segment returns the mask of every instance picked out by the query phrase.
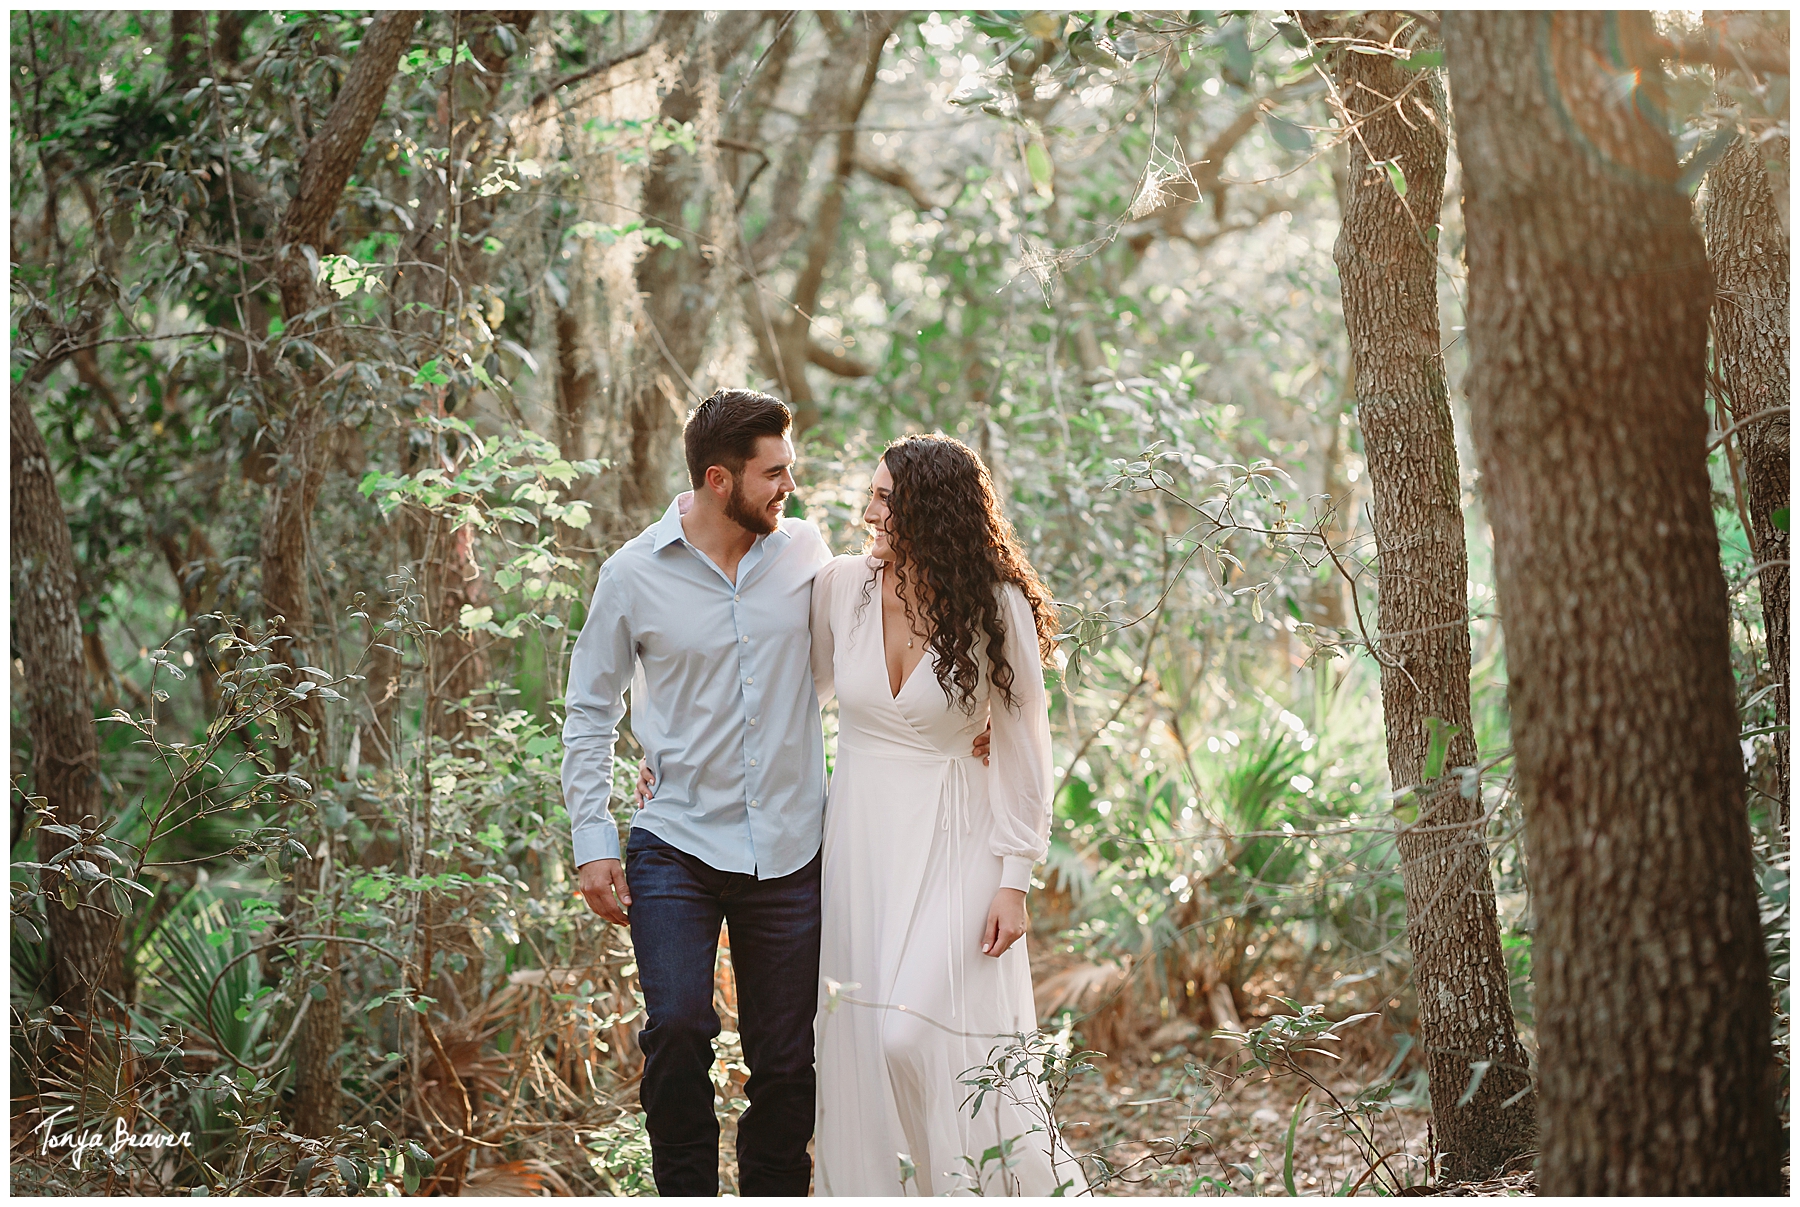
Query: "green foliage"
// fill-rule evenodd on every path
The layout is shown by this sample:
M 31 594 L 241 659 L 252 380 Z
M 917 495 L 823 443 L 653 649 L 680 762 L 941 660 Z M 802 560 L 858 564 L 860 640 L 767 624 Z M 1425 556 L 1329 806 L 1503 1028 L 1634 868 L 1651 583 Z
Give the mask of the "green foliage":
M 222 898 L 203 888 L 194 888 L 171 910 L 137 953 L 140 976 L 150 977 L 163 994 L 146 994 L 145 1009 L 179 1023 L 212 1040 L 219 1051 L 240 1065 L 250 1065 L 263 1055 L 258 1050 L 271 1018 L 273 987 L 264 984 L 261 966 L 252 958 L 272 924 L 281 918 L 278 904 L 257 898 Z M 173 1003 L 169 1010 L 156 1004 L 161 999 Z
M 835 132 L 797 115 L 834 47 L 821 13 L 793 16 L 787 57 L 768 19 L 720 52 L 719 105 L 675 121 L 628 71 L 591 68 L 650 37 L 656 14 L 543 12 L 521 29 L 467 12 L 423 15 L 320 248 L 307 250 L 319 305 L 287 315 L 275 283 L 283 211 L 365 36 L 366 14 L 268 12 L 249 17 L 233 62 L 207 13 L 183 75 L 165 14 L 33 11 L 12 14 L 13 378 L 50 446 L 71 529 L 107 816 L 74 826 L 47 816 L 17 746 L 13 888 L 15 1085 L 104 1128 L 107 1111 L 141 1110 L 193 1129 L 196 1147 L 166 1165 L 114 1160 L 80 1172 L 15 1162 L 21 1192 L 451 1193 L 475 1172 L 558 1170 L 572 1193 L 650 1193 L 649 1144 L 631 1090 L 642 1011 L 628 935 L 599 925 L 574 894 L 559 779 L 562 676 L 596 566 L 657 509 L 658 466 L 679 480 L 674 434 L 686 391 L 805 374 L 820 420 L 797 435 L 802 514 L 840 551 L 857 547 L 866 481 L 882 443 L 906 431 L 946 430 L 978 448 L 1063 616 L 1051 686 L 1057 791 L 1033 957 L 1107 987 L 1057 1004 L 1063 1037 L 1021 1036 L 967 1082 L 975 1099 L 1029 1079 L 1056 1098 L 1089 1063 L 1071 1035 L 1109 1033 L 1130 1051 L 1163 1024 L 1213 1019 L 1212 974 L 1250 1033 L 1156 1052 L 1199 1120 L 1212 1105 L 1195 1061 L 1241 1045 L 1258 1070 L 1291 1076 L 1368 1006 L 1402 1036 L 1392 1068 L 1328 1113 L 1364 1153 L 1406 1079 L 1412 1001 L 1394 832 L 1417 808 L 1388 784 L 1370 639 L 1374 550 L 1331 251 L 1337 208 L 1328 157 L 1343 142 L 1304 33 L 1279 14 L 1006 11 L 910 14 L 883 52 L 854 148 L 858 172 L 835 176 Z M 1465 467 L 1477 767 L 1446 766 L 1449 730 L 1436 726 L 1426 775 L 1484 793 L 1514 1006 L 1529 1039 L 1532 938 L 1486 519 Z M 1711 455 L 1764 913 L 1787 1048 L 1787 859 L 1771 822 L 1775 708 L 1753 558 L 1723 446 Z M 120 940 L 137 988 L 121 1037 L 138 1062 L 92 1061 L 85 1084 L 58 1071 L 77 1028 L 48 998 L 47 918 L 96 884 L 125 918 Z M 317 422 L 323 475 L 304 560 L 314 626 L 295 668 L 263 600 L 266 524 L 308 467 L 289 450 L 302 423 Z M 343 986 L 345 1127 L 329 1140 L 296 1140 L 290 1126 L 295 1022 L 332 974 Z M 1681 68 L 1667 113 L 1691 185 L 1731 135 L 1785 128 L 1785 95 Z M 638 289 L 644 264 L 704 264 L 723 306 L 709 333 L 646 326 Z M 762 345 L 821 247 L 807 367 L 775 364 Z M 499 1141 L 458 1141 L 428 1028 L 457 1064 L 480 1128 L 517 1125 Z M 1453 206 L 1428 233 L 1440 253 L 1445 326 L 1461 332 L 1461 221 Z M 967 1154 L 975 1186 L 1048 1132 Z M 729 1044 L 714 1070 L 728 1131 L 742 1080 Z M 693 192 L 651 213 L 640 185 L 656 171 Z M 1291 1194 L 1308 1118 L 1289 1119 L 1281 1179 Z M 1270 1162 L 1189 1179 L 1184 1188 L 1238 1189 Z M 1371 1159 L 1359 1182 L 1392 1194 L 1411 1176 Z M 1442 57 L 1397 42 L 1382 52 L 1429 73 Z M 841 229 L 809 227 L 832 189 L 844 206 Z M 796 213 L 804 230 L 771 252 L 763 237 Z M 1087 1162 L 1096 1185 L 1128 1172 L 1101 1152 Z M 1407 198 L 1407 165 L 1386 163 L 1388 184 Z M 1445 336 L 1455 382 L 1467 342 Z M 71 845 L 38 858 L 40 831 Z M 445 689 L 469 665 L 486 682 Z

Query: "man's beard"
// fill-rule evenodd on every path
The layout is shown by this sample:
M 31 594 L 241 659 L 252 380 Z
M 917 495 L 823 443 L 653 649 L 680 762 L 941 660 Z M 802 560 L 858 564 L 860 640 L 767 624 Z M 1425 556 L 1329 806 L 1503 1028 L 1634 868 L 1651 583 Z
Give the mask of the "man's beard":
M 766 511 L 753 508 L 742 492 L 742 483 L 734 479 L 733 488 L 725 507 L 725 516 L 753 534 L 766 535 L 776 531 L 779 522 L 770 519 Z

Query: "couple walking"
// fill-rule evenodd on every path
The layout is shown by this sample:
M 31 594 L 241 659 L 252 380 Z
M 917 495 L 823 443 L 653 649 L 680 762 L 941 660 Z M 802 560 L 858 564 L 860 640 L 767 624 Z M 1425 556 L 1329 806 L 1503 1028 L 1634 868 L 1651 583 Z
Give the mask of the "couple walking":
M 582 893 L 596 914 L 631 928 L 647 1013 L 641 1093 L 660 1195 L 716 1195 L 718 1139 L 712 1080 L 713 973 L 720 922 L 729 925 L 750 1104 L 738 1126 L 739 1185 L 745 1195 L 806 1195 L 813 1166 L 806 1147 L 815 1133 L 820 1195 L 995 1193 L 1045 1195 L 1082 1175 L 1053 1133 L 1042 1096 L 1028 1077 L 969 1112 L 963 1078 L 1011 1034 L 1036 1028 L 1030 974 L 1023 942 L 1031 867 L 1045 853 L 1053 782 L 1043 664 L 1055 630 L 1049 595 L 1023 557 L 978 456 L 947 437 L 907 437 L 890 446 L 877 467 L 865 519 L 873 539 L 866 553 L 833 558 L 813 524 L 782 515 L 794 487 L 787 407 L 754 390 L 720 390 L 696 408 L 683 433 L 692 492 L 605 562 L 569 671 L 563 781 Z M 609 806 L 614 742 L 629 684 L 632 724 L 654 790 L 634 819 L 624 860 Z M 838 749 L 827 802 L 819 706 L 835 694 L 841 707 Z M 1008 1161 L 980 1161 L 996 1144 L 1011 1148 Z

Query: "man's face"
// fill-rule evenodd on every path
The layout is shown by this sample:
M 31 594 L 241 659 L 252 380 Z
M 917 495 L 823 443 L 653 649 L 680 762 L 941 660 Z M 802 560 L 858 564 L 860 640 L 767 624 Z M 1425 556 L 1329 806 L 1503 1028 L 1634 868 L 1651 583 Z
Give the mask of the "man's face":
M 791 472 L 794 461 L 794 449 L 786 436 L 764 436 L 758 438 L 755 453 L 746 463 L 741 473 L 735 476 L 725 509 L 726 516 L 753 534 L 763 535 L 775 532 L 788 498 L 797 489 Z

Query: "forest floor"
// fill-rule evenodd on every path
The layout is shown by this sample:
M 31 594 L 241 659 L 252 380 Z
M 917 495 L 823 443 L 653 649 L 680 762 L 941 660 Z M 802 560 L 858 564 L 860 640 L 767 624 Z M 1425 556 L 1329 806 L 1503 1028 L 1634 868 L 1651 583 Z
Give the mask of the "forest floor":
M 1124 999 L 1090 1024 L 1110 1053 L 1089 1056 L 1093 1068 L 1072 1078 L 1054 1110 L 1070 1149 L 1080 1155 L 1100 1154 L 1117 1173 L 1094 1191 L 1100 1197 L 1286 1195 L 1288 1130 L 1293 1127 L 1292 1188 L 1301 1196 L 1404 1194 L 1515 1196 L 1535 1193 L 1529 1169 L 1481 1184 L 1431 1188 L 1431 1117 L 1418 1050 L 1407 1046 L 1408 1019 L 1394 1007 L 1396 986 L 1358 977 L 1359 984 L 1325 994 L 1330 1018 L 1370 1011 L 1374 1016 L 1347 1029 L 1337 1047 L 1342 1059 L 1305 1058 L 1316 1087 L 1294 1072 L 1274 1077 L 1256 1069 L 1242 1075 L 1243 1049 L 1231 1040 L 1211 1038 L 1190 1019 L 1154 1022 L 1156 1013 Z M 721 1189 L 734 1194 L 735 1107 L 741 1108 L 742 1085 L 734 1085 L 733 1103 L 722 1111 Z M 1375 1087 L 1385 1087 L 1378 1110 L 1356 1116 L 1361 1138 L 1334 1120 L 1332 1097 L 1347 1105 Z M 1292 975 L 1277 968 L 1264 971 L 1243 996 L 1269 1004 Z M 1054 956 L 1034 958 L 1034 975 L 1040 983 L 1072 962 Z M 721 977 L 722 1005 L 736 1007 L 727 977 Z M 1243 1022 L 1252 1029 L 1265 1020 L 1252 1012 Z M 1083 1161 L 1090 1181 L 1096 1180 L 1097 1163 Z M 1383 1159 L 1371 1172 L 1371 1151 Z M 1306 1097 L 1297 1126 L 1294 1109 Z
M 1258 1073 L 1226 1081 L 1238 1062 L 1221 1044 L 1211 1040 L 1212 1086 L 1184 1073 L 1185 1060 L 1152 1060 L 1146 1057 L 1099 1061 L 1109 1075 L 1073 1083 L 1056 1108 L 1065 1136 L 1076 1153 L 1101 1152 L 1122 1174 L 1097 1191 L 1104 1196 L 1284 1194 L 1287 1136 L 1297 1103 L 1310 1088 L 1297 1077 L 1270 1078 Z M 1373 1194 L 1368 1160 L 1349 1136 L 1329 1122 L 1322 1094 L 1312 1091 L 1294 1134 L 1293 1175 L 1295 1189 L 1302 1195 L 1333 1195 L 1348 1185 Z M 1375 1138 L 1387 1158 L 1383 1172 L 1386 1187 L 1426 1184 L 1430 1111 L 1422 1104 L 1393 1106 L 1377 1117 Z M 1347 1101 L 1383 1071 L 1380 1064 L 1348 1070 L 1323 1079 L 1340 1098 Z
M 1210 1029 L 1135 995 L 1133 985 L 1121 985 L 1114 1003 L 1091 1016 L 1074 1038 L 1106 1053 L 1088 1057 L 1095 1069 L 1072 1079 L 1054 1111 L 1069 1145 L 1078 1155 L 1099 1154 L 1118 1173 L 1095 1191 L 1102 1196 L 1287 1194 L 1289 1128 L 1293 1128 L 1292 1190 L 1301 1195 L 1424 1193 L 1432 1180 L 1429 1098 L 1399 969 L 1383 969 L 1306 990 L 1307 969 L 1277 954 L 1237 994 L 1244 1027 L 1255 1029 L 1273 1013 L 1292 1013 L 1279 1002 L 1300 993 L 1325 1005 L 1328 1018 L 1368 1017 L 1344 1029 L 1338 1042 L 1324 1044 L 1340 1058 L 1301 1057 L 1316 1086 L 1295 1071 L 1276 1076 L 1246 1067 L 1245 1048 L 1230 1038 L 1209 1038 Z M 1043 995 L 1081 960 L 1038 945 L 1032 951 L 1034 980 Z M 1379 1105 L 1354 1116 L 1350 1130 L 1336 1116 L 1333 1101 L 1351 1105 L 1361 1095 Z M 1519 1177 L 1487 1189 L 1488 1193 L 1518 1192 Z M 1084 1162 L 1090 1181 L 1095 1180 L 1096 1162 Z

